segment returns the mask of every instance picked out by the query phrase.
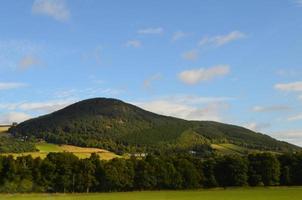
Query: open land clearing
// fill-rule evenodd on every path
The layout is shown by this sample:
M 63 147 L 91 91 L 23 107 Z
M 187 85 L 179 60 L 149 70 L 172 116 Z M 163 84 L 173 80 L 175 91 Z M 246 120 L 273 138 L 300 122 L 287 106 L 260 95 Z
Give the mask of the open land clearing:
M 38 143 L 37 142 L 36 147 L 39 151 L 35 152 L 15 153 L 4 153 L 1 155 L 11 155 L 15 157 L 25 156 L 30 155 L 34 158 L 40 157 L 40 158 L 44 159 L 47 155 L 48 153 L 55 152 L 69 152 L 74 154 L 78 157 L 82 159 L 90 157 L 91 153 L 96 153 L 102 158 L 100 159 L 109 160 L 114 158 L 118 158 L 121 157 L 117 155 L 112 152 L 105 150 L 97 148 L 91 148 L 79 147 L 71 145 L 60 145 L 41 142 L 43 143 Z

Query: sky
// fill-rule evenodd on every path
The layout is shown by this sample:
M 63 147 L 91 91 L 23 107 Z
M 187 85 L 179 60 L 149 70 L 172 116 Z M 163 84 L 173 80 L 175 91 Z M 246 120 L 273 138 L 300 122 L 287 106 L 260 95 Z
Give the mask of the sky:
M 211 120 L 238 125 L 302 146 L 302 0 L 258 0 L 250 1 L 230 0 L 226 1 L 210 0 L 159 0 L 149 1 L 135 0 L 121 1 L 89 0 L 85 1 L 75 0 L 2 0 L 0 9 L 0 124 L 18 122 L 54 111 L 80 100 L 96 97 L 106 97 L 117 98 L 157 113 L 192 120 Z

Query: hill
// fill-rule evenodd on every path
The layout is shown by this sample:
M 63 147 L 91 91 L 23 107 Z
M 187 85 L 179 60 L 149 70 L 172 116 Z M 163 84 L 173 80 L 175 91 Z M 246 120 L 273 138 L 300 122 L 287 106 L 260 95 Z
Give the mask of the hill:
M 283 142 L 279 141 L 261 133 L 257 133 L 242 127 L 209 121 L 189 121 L 172 117 L 165 116 L 146 111 L 138 107 L 116 99 L 104 98 L 95 98 L 78 102 L 53 113 L 36 118 L 28 120 L 13 127 L 9 130 L 15 137 L 30 138 L 39 138 L 51 143 L 64 144 L 70 144 L 79 146 L 94 147 L 105 149 L 119 153 L 130 152 L 141 152 L 169 150 L 178 151 L 190 151 L 196 153 L 202 153 L 213 150 L 209 144 L 221 144 L 225 143 L 234 144 L 245 148 L 280 152 L 299 151 L 299 147 Z

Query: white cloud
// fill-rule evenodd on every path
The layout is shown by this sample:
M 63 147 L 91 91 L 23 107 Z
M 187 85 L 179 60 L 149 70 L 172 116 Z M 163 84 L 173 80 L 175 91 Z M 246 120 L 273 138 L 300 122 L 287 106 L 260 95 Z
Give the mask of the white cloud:
M 230 67 L 227 65 L 219 65 L 209 68 L 204 68 L 188 70 L 184 71 L 179 74 L 179 77 L 181 81 L 187 84 L 192 85 L 196 84 L 202 81 L 206 81 L 211 80 L 217 77 L 222 76 L 228 75 L 230 71 Z
M 235 98 L 231 97 L 210 97 L 191 95 L 176 95 L 172 96 L 169 96 L 164 98 L 165 100 L 170 101 L 174 101 L 178 103 L 184 104 L 188 104 L 197 105 L 210 103 L 227 102 L 225 101 L 235 100 Z
M 276 71 L 276 74 L 283 77 L 301 77 L 302 73 L 302 69 L 300 66 L 301 69 L 295 69 L 291 68 L 290 70 L 290 68 L 280 69 Z
M 9 112 L 11 113 L 0 114 L 0 124 L 6 124 L 4 125 L 13 124 L 11 123 L 15 122 L 19 123 L 31 118 L 31 116 L 25 113 L 19 112 Z
M 22 70 L 25 70 L 33 66 L 40 64 L 40 61 L 35 57 L 31 55 L 28 55 L 24 57 L 20 60 L 19 64 L 19 68 Z
M 176 41 L 181 39 L 187 36 L 188 34 L 182 31 L 178 31 L 174 33 L 172 37 L 172 41 Z
M 75 100 L 53 100 L 51 101 L 38 102 L 34 102 L 14 103 L 4 103 L 0 104 L 0 108 L 2 109 L 13 110 L 15 111 L 18 110 L 30 112 L 37 112 L 47 113 L 55 111 L 65 107 L 73 103 L 75 103 Z
M 292 116 L 288 118 L 288 121 L 298 121 L 302 120 L 302 114 L 300 114 L 298 115 Z
M 280 140 L 284 141 L 301 146 L 302 146 L 302 130 L 288 130 L 286 131 L 282 131 L 276 132 L 269 134 L 272 136 L 279 139 Z
M 182 58 L 186 60 L 193 61 L 197 60 L 199 55 L 198 56 L 198 51 L 196 50 L 190 50 L 192 51 L 188 51 L 182 54 Z
M 247 128 L 256 132 L 260 132 L 267 128 L 268 128 L 272 125 L 269 123 L 260 123 L 253 122 L 243 125 Z
M 149 111 L 168 116 L 171 116 L 184 119 L 191 120 L 203 120 L 220 121 L 224 119 L 221 116 L 221 112 L 229 108 L 227 104 L 217 103 L 211 103 L 206 105 L 202 107 L 198 107 L 191 105 L 183 103 L 176 102 L 164 100 L 154 100 L 156 101 L 144 102 L 137 103 L 135 104 Z
M 139 40 L 130 40 L 126 42 L 126 47 L 132 47 L 137 48 L 141 47 L 142 44 L 141 43 Z
M 205 37 L 199 42 L 199 46 L 210 45 L 221 46 L 231 42 L 234 41 L 245 38 L 246 36 L 247 35 L 239 31 L 233 31 L 228 34 L 224 35 L 221 35 L 209 37 Z
M 150 89 L 152 87 L 152 83 L 155 81 L 163 80 L 161 79 L 163 78 L 161 74 L 157 73 L 159 74 L 155 74 L 151 76 L 144 80 L 143 87 L 146 89 Z
M 67 106 L 74 102 L 75 101 L 66 100 L 68 101 L 65 100 L 61 101 L 55 101 L 43 102 L 39 102 L 25 103 L 18 105 L 18 109 L 26 111 L 33 111 L 48 112 L 52 112 L 58 110 Z
M 24 83 L 12 82 L 0 82 L 0 90 L 7 90 L 20 88 L 25 87 L 28 85 Z
M 164 31 L 164 29 L 160 27 L 155 27 L 157 28 L 147 28 L 138 30 L 138 33 L 141 34 L 162 34 Z
M 67 8 L 64 0 L 35 0 L 32 7 L 32 12 L 35 14 L 39 14 L 48 16 L 54 18 L 54 19 L 59 21 L 64 22 L 68 21 L 70 18 L 70 12 L 68 8 Z
M 291 109 L 291 107 L 284 105 L 274 105 L 270 106 L 254 106 L 252 109 L 252 111 L 257 112 L 272 112 L 287 111 Z
M 302 81 L 297 81 L 299 82 L 285 83 L 280 83 L 275 85 L 275 89 L 283 91 L 294 92 L 301 92 L 302 90 Z

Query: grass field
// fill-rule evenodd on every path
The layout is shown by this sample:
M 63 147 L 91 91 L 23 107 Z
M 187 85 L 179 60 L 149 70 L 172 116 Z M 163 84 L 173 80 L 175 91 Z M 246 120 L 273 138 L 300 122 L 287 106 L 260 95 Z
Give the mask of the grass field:
M 261 152 L 257 150 L 254 150 L 242 147 L 233 144 L 229 144 L 225 143 L 227 144 L 212 144 L 211 147 L 218 153 L 226 155 L 229 154 L 246 154 L 246 152 L 252 153 Z
M 0 199 L 15 200 L 41 200 L 39 199 L 48 200 L 301 200 L 302 194 L 302 187 L 297 187 L 281 188 L 275 187 L 277 188 L 255 188 L 253 189 L 247 188 L 225 189 L 227 190 L 219 189 L 207 190 L 185 191 L 163 191 L 141 192 L 110 193 L 82 194 L 27 194 L 5 195 L 0 195 Z
M 42 158 L 42 159 L 46 157 L 48 153 L 53 152 L 69 152 L 73 153 L 78 157 L 82 159 L 85 158 L 89 158 L 91 154 L 92 153 L 96 153 L 104 160 L 108 160 L 119 157 L 121 157 L 111 152 L 102 149 L 94 148 L 86 148 L 69 145 L 59 145 L 47 143 L 42 142 L 44 143 L 36 143 L 36 148 L 40 151 L 36 152 L 18 153 L 11 153 L 1 154 L 4 155 L 12 155 L 15 157 L 30 155 L 35 158 L 38 157 Z

